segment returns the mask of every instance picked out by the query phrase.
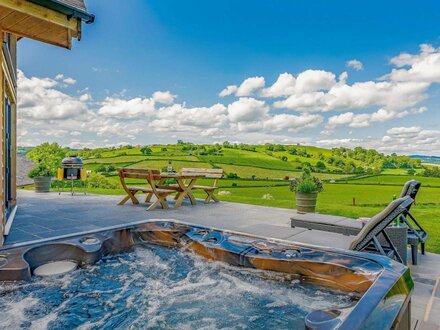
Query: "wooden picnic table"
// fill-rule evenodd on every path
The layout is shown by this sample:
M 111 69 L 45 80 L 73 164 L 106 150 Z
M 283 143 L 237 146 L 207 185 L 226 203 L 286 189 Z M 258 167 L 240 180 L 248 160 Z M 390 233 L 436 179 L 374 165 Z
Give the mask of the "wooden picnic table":
M 168 173 L 160 173 L 160 179 L 159 186 L 162 186 L 165 179 L 175 179 L 177 183 L 176 185 L 172 185 L 166 186 L 168 190 L 169 189 L 176 190 L 177 192 L 175 199 L 175 208 L 180 207 L 185 197 L 189 198 L 192 205 L 196 205 L 196 200 L 194 196 L 191 191 L 196 182 L 199 178 L 203 178 L 206 176 L 202 174 L 190 174 Z

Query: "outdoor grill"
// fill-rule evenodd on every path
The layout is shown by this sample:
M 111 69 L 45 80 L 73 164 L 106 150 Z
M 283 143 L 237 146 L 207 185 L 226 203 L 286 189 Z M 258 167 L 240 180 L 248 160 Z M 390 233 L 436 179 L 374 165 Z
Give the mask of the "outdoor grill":
M 81 159 L 75 155 L 71 155 L 63 159 L 62 162 L 61 168 L 63 169 L 63 179 L 74 180 L 80 180 L 81 178 L 81 170 L 83 167 L 83 163 Z
M 76 155 L 72 155 L 63 159 L 61 163 L 61 167 L 58 169 L 57 178 L 59 182 L 58 189 L 60 194 L 60 181 L 67 181 L 67 180 L 71 181 L 71 194 L 74 194 L 74 180 L 80 180 L 84 188 L 84 195 L 86 192 L 86 184 L 85 182 L 87 177 L 87 173 L 83 167 L 83 161 Z

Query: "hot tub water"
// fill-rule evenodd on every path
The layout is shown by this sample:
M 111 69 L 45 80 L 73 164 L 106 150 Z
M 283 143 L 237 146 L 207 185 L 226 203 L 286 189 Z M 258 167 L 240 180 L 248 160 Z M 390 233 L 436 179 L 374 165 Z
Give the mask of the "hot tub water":
M 70 329 L 77 327 L 81 329 L 119 328 L 124 329 L 130 326 L 134 329 L 161 329 L 165 328 L 188 329 L 212 328 L 245 329 L 260 328 L 271 329 L 304 328 L 304 316 L 314 309 L 339 308 L 353 304 L 351 297 L 311 286 L 303 286 L 297 281 L 281 281 L 278 274 L 234 267 L 218 262 L 209 262 L 198 256 L 179 250 L 153 246 L 147 248 L 138 247 L 127 253 L 105 257 L 95 265 L 81 268 L 67 274 L 54 277 L 34 277 L 30 283 L 0 284 L 0 306 L 2 313 L 0 328 Z

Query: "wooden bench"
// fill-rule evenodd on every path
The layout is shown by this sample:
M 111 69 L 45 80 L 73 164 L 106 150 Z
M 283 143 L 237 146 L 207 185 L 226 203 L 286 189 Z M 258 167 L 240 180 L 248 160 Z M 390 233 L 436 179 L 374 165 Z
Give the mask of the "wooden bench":
M 162 187 L 158 187 L 157 182 L 161 181 L 160 170 L 152 169 L 120 168 L 118 171 L 122 187 L 123 187 L 127 194 L 117 205 L 124 205 L 130 198 L 133 204 L 139 204 L 139 200 L 134 196 L 139 192 L 147 194 L 145 202 L 150 202 L 153 195 L 158 199 L 150 205 L 146 210 L 153 210 L 160 204 L 163 209 L 168 209 L 168 205 L 166 199 L 167 196 L 175 193 L 176 191 Z M 141 179 L 145 180 L 146 186 L 130 186 L 126 184 L 126 178 Z
M 214 179 L 213 185 L 211 186 L 194 185 L 191 190 L 204 190 L 207 196 L 204 202 L 205 204 L 209 203 L 211 199 L 216 202 L 220 202 L 214 194 L 215 190 L 218 189 L 218 180 L 222 177 L 224 173 L 224 169 L 217 169 L 195 168 L 184 168 L 180 171 L 184 175 L 202 175 L 206 178 L 210 179 Z

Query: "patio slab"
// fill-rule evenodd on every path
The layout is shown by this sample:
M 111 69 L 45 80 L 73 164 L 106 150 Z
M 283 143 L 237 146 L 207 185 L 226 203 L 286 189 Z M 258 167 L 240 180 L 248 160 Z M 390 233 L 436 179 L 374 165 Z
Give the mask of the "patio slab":
M 295 241 L 295 236 L 304 233 L 304 229 L 291 227 L 290 220 L 293 210 L 224 202 L 205 205 L 200 200 L 195 208 L 187 202 L 177 209 L 146 211 L 146 205 L 133 205 L 129 203 L 122 206 L 117 205 L 122 196 L 87 195 L 79 194 L 72 196 L 68 193 L 59 194 L 55 193 L 38 194 L 32 191 L 18 190 L 18 209 L 8 237 L 4 245 L 9 246 L 46 238 L 54 238 L 62 235 L 79 233 L 92 230 L 98 230 L 117 225 L 122 225 L 138 221 L 153 219 L 173 219 L 222 229 L 239 231 L 251 234 Z M 412 313 L 414 329 L 440 329 L 440 255 L 429 253 L 423 256 L 419 254 L 419 266 L 410 266 L 415 286 L 412 302 Z M 332 243 L 334 236 L 320 237 L 320 244 Z

